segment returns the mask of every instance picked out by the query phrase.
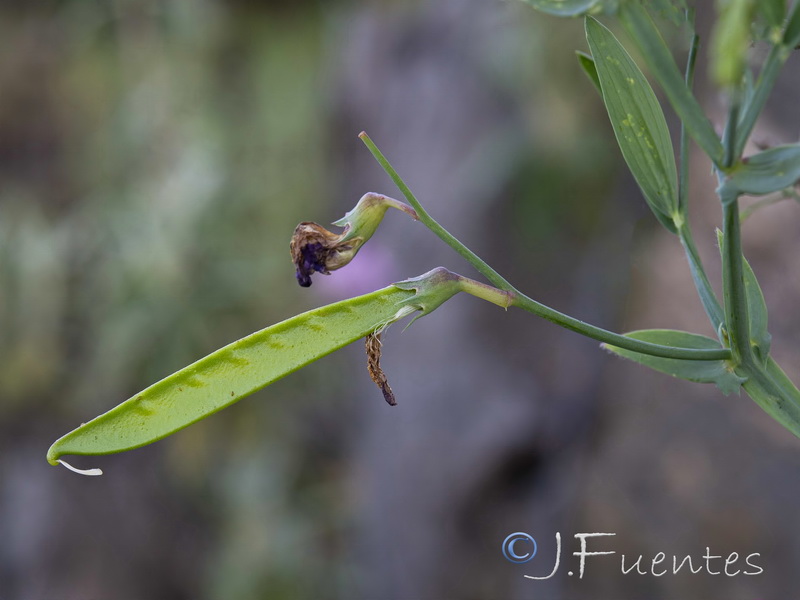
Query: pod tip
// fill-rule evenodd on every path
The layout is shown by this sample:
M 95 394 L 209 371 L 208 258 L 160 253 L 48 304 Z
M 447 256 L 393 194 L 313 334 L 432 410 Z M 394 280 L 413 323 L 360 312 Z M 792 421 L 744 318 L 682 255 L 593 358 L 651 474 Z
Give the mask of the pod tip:
M 89 469 L 85 470 L 74 467 L 65 461 L 59 459 L 55 461 L 70 470 L 76 473 L 87 476 L 99 476 L 103 474 L 102 470 L 98 468 Z

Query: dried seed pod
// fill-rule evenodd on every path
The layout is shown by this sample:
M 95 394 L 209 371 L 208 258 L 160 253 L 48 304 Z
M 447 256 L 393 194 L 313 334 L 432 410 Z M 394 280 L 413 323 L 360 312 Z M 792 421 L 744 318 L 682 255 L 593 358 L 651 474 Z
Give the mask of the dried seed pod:
M 386 401 L 391 407 L 397 404 L 394 394 L 389 385 L 385 374 L 380 365 L 381 352 L 382 348 L 381 337 L 381 331 L 374 331 L 366 336 L 365 341 L 368 371 L 371 378 L 381 390 Z

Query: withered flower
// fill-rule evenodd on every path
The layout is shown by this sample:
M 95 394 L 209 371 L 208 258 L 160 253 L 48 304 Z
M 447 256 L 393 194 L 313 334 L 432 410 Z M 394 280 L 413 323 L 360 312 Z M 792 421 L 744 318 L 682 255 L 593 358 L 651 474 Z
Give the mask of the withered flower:
M 387 378 L 380 365 L 381 351 L 381 332 L 375 331 L 366 336 L 365 343 L 367 358 L 368 373 L 375 384 L 380 388 L 386 402 L 391 406 L 395 406 L 397 403 L 393 392 L 388 383 Z
M 515 297 L 513 292 L 496 288 L 454 273 L 443 267 L 438 267 L 422 275 L 393 284 L 397 288 L 414 291 L 414 295 L 399 302 L 397 311 L 394 315 L 378 326 L 365 337 L 368 373 L 375 384 L 380 388 L 386 402 L 392 406 L 396 405 L 396 399 L 380 363 L 382 348 L 381 336 L 389 326 L 415 313 L 419 313 L 409 325 L 417 319 L 430 313 L 459 292 L 465 292 L 487 301 L 491 302 L 506 309 L 513 304 Z
M 311 275 L 316 272 L 327 274 L 347 264 L 355 254 L 353 243 L 341 243 L 341 236 L 333 233 L 313 222 L 302 222 L 295 228 L 290 244 L 290 250 L 293 261 L 296 267 L 296 277 L 301 287 L 308 287 L 312 284 Z
M 313 222 L 303 222 L 296 227 L 290 243 L 291 256 L 296 268 L 296 276 L 299 284 L 303 287 L 309 287 L 312 283 L 311 276 L 315 271 L 326 275 L 350 263 L 362 245 L 373 235 L 388 208 L 392 207 L 401 210 L 417 220 L 417 213 L 406 204 L 381 194 L 367 193 L 360 199 L 355 208 L 333 224 L 344 228 L 343 232 L 338 235 Z

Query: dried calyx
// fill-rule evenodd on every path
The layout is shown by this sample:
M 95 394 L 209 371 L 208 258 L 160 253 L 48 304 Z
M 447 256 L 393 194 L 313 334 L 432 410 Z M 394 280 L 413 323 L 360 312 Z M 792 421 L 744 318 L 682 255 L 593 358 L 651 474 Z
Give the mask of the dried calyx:
M 368 372 L 372 380 L 380 389 L 387 403 L 391 406 L 395 406 L 397 403 L 393 392 L 388 383 L 387 378 L 380 365 L 381 352 L 382 348 L 381 335 L 381 331 L 376 331 L 366 336 L 365 341 L 365 346 L 367 357 L 367 362 Z
M 393 316 L 366 336 L 365 341 L 368 372 L 372 380 L 380 389 L 387 403 L 392 407 L 397 404 L 394 394 L 380 365 L 382 346 L 381 336 L 390 325 L 416 313 L 418 314 L 411 322 L 430 313 L 459 292 L 465 292 L 484 300 L 491 302 L 506 309 L 513 304 L 513 292 L 498 289 L 452 272 L 443 267 L 438 267 L 420 276 L 395 283 L 394 287 L 415 291 L 414 295 L 398 304 L 398 310 Z
M 355 208 L 333 224 L 345 228 L 341 234 L 336 234 L 313 222 L 301 222 L 295 230 L 290 243 L 290 252 L 296 268 L 296 276 L 299 284 L 304 287 L 308 287 L 312 284 L 311 277 L 314 272 L 327 274 L 348 264 L 355 256 L 360 248 L 374 233 L 388 208 L 392 207 L 401 210 L 417 220 L 417 214 L 411 207 L 395 199 L 377 193 L 367 193 L 360 199 Z

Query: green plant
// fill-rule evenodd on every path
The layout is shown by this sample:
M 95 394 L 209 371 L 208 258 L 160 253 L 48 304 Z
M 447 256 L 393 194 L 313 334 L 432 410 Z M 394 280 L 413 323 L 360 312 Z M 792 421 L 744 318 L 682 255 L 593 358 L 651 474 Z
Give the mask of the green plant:
M 755 275 L 742 254 L 739 203 L 740 195 L 765 196 L 762 206 L 784 197 L 798 197 L 794 188 L 800 178 L 800 144 L 770 148 L 745 159 L 742 152 L 784 62 L 800 40 L 800 1 L 789 8 L 783 0 L 729 0 L 719 3 L 719 16 L 711 42 L 712 74 L 728 100 L 728 117 L 721 140 L 691 91 L 698 44 L 692 9 L 683 0 L 662 0 L 646 3 L 635 0 L 525 0 L 538 10 L 558 16 L 583 16 L 590 54 L 579 53 L 579 62 L 601 94 L 622 154 L 655 217 L 683 246 L 697 291 L 718 339 L 681 331 L 654 329 L 620 335 L 589 324 L 545 306 L 522 293 L 432 218 L 366 133 L 360 137 L 408 201 L 408 205 L 380 194 L 366 194 L 352 211 L 335 224 L 345 229 L 337 235 L 313 223 L 300 223 L 293 236 L 291 249 L 300 285 L 309 286 L 314 272 L 329 273 L 348 264 L 377 228 L 388 208 L 396 208 L 417 219 L 479 271 L 492 285 L 483 284 L 440 268 L 375 292 L 301 314 L 238 341 L 181 370 L 54 442 L 46 458 L 55 465 L 64 454 L 93 455 L 123 451 L 151 443 L 215 412 L 274 381 L 359 338 L 366 337 L 369 373 L 391 405 L 395 400 L 380 366 L 380 335 L 385 327 L 414 313 L 423 317 L 461 290 L 505 308 L 515 306 L 598 341 L 611 352 L 679 378 L 717 385 L 726 394 L 743 389 L 758 405 L 793 433 L 800 437 L 800 392 L 770 356 L 767 308 Z M 723 267 L 723 299 L 718 301 L 694 244 L 687 207 L 689 139 L 706 153 L 715 167 L 724 228 L 718 235 Z M 641 70 L 612 32 L 589 14 L 617 16 L 682 122 L 678 161 L 660 103 Z M 691 40 L 685 70 L 680 71 L 654 20 L 655 13 L 687 31 Z M 771 47 L 757 78 L 750 72 L 745 56 L 754 37 Z

